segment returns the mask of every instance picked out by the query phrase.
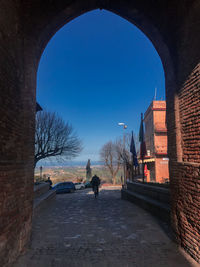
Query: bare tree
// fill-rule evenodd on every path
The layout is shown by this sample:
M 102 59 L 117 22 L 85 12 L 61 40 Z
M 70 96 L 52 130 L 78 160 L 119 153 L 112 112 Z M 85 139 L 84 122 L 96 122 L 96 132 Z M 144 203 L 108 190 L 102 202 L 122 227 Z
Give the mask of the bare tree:
M 120 158 L 123 164 L 124 161 L 125 162 L 129 165 L 133 164 L 131 162 L 132 159 L 131 158 L 132 156 L 130 151 L 131 139 L 132 136 L 131 133 L 127 133 L 124 138 L 126 139 L 123 142 L 122 138 L 118 138 L 116 141 L 117 148 L 117 152 L 119 153 Z M 133 135 L 136 147 L 136 151 L 139 151 L 139 138 L 135 136 L 135 134 Z
M 101 148 L 100 153 L 101 160 L 103 161 L 105 165 L 109 170 L 111 174 L 112 178 L 113 184 L 116 184 L 116 177 L 117 173 L 119 170 L 121 162 L 120 161 L 120 156 L 118 152 L 117 145 L 117 144 L 111 141 L 107 143 Z
M 56 157 L 57 160 L 61 159 L 70 159 L 77 156 L 82 150 L 82 145 L 80 139 L 76 135 L 71 124 L 64 122 L 62 118 L 60 118 L 56 113 L 46 112 L 48 111 L 37 112 L 36 119 L 35 142 L 35 167 L 39 160 L 51 157 Z
M 124 137 L 124 141 L 122 138 L 118 138 L 116 142 L 117 147 L 117 151 L 119 155 L 120 159 L 122 165 L 125 164 L 126 172 L 126 176 L 128 172 L 128 174 L 131 178 L 133 175 L 133 169 L 134 171 L 133 165 L 133 161 L 132 154 L 130 151 L 131 141 L 132 135 L 131 133 L 127 133 Z M 139 151 L 139 138 L 137 137 L 133 134 L 134 139 L 136 147 L 136 151 Z

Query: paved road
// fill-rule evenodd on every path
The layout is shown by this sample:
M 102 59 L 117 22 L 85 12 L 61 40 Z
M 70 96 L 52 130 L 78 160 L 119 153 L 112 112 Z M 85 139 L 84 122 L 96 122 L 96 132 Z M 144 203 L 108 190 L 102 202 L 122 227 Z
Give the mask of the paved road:
M 72 194 L 57 195 L 56 199 L 49 208 L 44 210 L 39 217 L 35 218 L 33 222 L 33 229 L 32 240 L 29 248 L 25 255 L 20 257 L 14 267 L 70 267 L 126 267 L 133 266 L 138 267 L 146 267 L 167 266 L 171 267 L 178 266 L 182 267 L 187 266 L 192 266 L 179 251 L 177 247 L 169 238 L 163 230 L 163 225 L 159 223 L 156 219 L 142 209 L 129 202 L 120 199 L 120 190 L 108 189 L 101 190 L 99 199 L 95 199 L 90 190 L 79 191 Z

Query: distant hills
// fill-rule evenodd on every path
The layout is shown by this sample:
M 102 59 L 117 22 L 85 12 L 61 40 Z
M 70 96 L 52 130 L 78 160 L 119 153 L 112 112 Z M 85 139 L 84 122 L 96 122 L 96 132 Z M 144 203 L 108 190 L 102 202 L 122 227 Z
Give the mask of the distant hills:
M 76 167 L 80 166 L 81 167 L 86 166 L 87 162 L 88 161 L 73 161 L 61 162 L 45 161 L 41 161 L 40 163 L 39 161 L 36 167 L 37 168 L 41 167 L 39 166 L 46 167 Z M 100 166 L 104 165 L 104 163 L 100 161 L 91 161 L 91 167 L 94 166 Z

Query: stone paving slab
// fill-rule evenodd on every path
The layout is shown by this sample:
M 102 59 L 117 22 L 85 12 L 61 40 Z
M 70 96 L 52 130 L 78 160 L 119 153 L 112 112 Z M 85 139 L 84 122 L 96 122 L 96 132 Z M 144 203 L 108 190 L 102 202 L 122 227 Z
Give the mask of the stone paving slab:
M 57 195 L 55 200 L 50 207 L 42 212 L 40 216 L 33 219 L 33 228 L 32 239 L 25 255 L 21 256 L 13 266 L 18 267 L 97 267 L 128 267 L 132 266 L 139 267 L 162 267 L 166 266 L 173 267 L 197 266 L 188 261 L 180 251 L 175 243 L 172 242 L 168 235 L 168 228 L 165 224 L 160 222 L 145 211 L 131 203 L 121 200 L 119 187 L 115 189 L 109 188 L 103 188 L 100 192 L 99 198 L 95 199 L 93 194 L 90 189 L 69 194 Z

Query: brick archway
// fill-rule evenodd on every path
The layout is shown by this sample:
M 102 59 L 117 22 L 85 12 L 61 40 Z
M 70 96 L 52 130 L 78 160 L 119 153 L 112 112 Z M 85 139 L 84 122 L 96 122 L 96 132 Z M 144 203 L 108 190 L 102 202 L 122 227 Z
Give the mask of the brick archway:
M 50 39 L 62 26 L 74 18 L 88 11 L 98 8 L 104 8 L 119 15 L 133 23 L 145 33 L 153 43 L 161 58 L 165 72 L 166 83 L 167 119 L 169 146 L 171 190 L 172 200 L 172 226 L 176 233 L 177 239 L 196 260 L 200 261 L 198 250 L 200 239 L 199 231 L 200 227 L 199 203 L 200 183 L 200 131 L 199 123 L 200 105 L 199 101 L 200 95 L 199 77 L 200 67 L 200 51 L 199 22 L 200 2 L 196 0 L 185 0 L 182 6 L 178 0 L 149 1 L 143 0 L 130 1 L 112 0 L 90 0 L 86 1 L 76 0 L 61 1 L 55 0 L 47 1 L 37 0 L 17 1 L 7 0 L 1 2 L 0 31 L 0 80 L 1 84 L 0 111 L 1 117 L 0 122 L 0 180 L 1 184 L 0 209 L 2 219 L 0 224 L 2 245 L 0 251 L 0 257 L 6 262 L 17 255 L 29 238 L 31 229 L 32 205 L 34 138 L 35 94 L 37 69 L 42 52 Z

